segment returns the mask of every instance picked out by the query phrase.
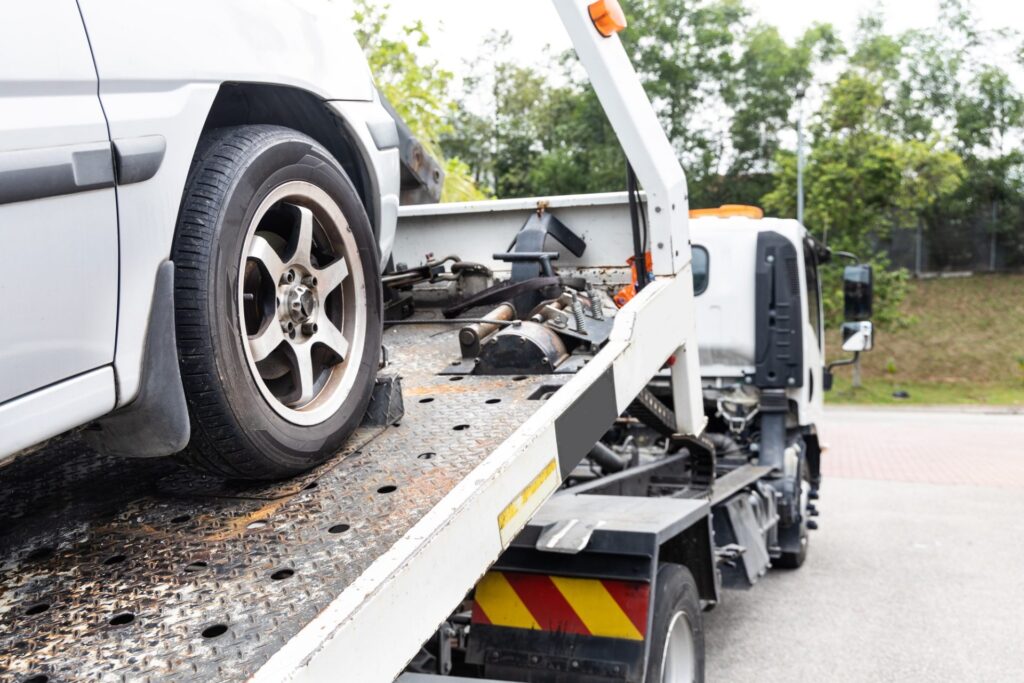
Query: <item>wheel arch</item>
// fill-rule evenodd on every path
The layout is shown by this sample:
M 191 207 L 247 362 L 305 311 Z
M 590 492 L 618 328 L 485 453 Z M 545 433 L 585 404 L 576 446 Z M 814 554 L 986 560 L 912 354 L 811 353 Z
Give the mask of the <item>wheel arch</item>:
M 350 122 L 328 106 L 321 97 L 299 88 L 284 85 L 242 82 L 224 82 L 220 87 L 211 107 L 200 136 L 214 129 L 229 126 L 264 124 L 284 126 L 305 134 L 317 141 L 337 159 L 353 183 L 373 226 L 375 236 L 379 237 L 380 223 L 379 189 L 369 161 L 362 151 Z
M 709 609 L 717 604 L 720 598 L 721 578 L 717 568 L 714 552 L 714 535 L 711 515 L 707 515 L 674 536 L 666 540 L 660 545 L 658 559 L 659 563 L 671 563 L 678 564 L 688 569 L 693 576 L 698 588 L 700 598 Z

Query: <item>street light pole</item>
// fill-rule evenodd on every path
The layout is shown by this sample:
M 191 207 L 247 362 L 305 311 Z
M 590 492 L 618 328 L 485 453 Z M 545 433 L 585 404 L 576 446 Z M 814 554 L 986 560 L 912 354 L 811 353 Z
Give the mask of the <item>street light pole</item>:
M 804 194 L 803 181 L 804 161 L 803 138 L 803 104 L 805 92 L 803 88 L 797 91 L 796 95 L 798 110 L 797 131 L 797 219 L 799 223 L 803 224 L 804 212 Z

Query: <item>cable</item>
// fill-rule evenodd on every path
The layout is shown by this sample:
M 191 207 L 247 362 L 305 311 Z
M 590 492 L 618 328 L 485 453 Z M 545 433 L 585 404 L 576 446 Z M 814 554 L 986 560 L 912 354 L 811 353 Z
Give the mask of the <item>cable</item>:
M 627 191 L 629 202 L 629 208 L 632 230 L 634 253 L 634 265 L 637 276 L 636 288 L 637 292 L 641 291 L 646 285 L 648 281 L 648 273 L 646 264 L 647 226 L 646 216 L 640 217 L 642 213 L 639 209 L 639 191 L 637 178 L 634 170 L 627 160 Z M 641 228 L 641 219 L 644 224 Z

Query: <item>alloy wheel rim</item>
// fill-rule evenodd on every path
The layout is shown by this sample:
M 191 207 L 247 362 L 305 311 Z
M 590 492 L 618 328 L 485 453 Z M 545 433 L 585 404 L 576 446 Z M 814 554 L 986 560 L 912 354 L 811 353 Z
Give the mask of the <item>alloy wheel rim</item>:
M 366 339 L 367 318 L 365 281 L 355 237 L 338 204 L 322 189 L 305 181 L 293 181 L 278 186 L 262 201 L 249 224 L 242 250 L 238 291 L 238 315 L 241 340 L 251 376 L 271 409 L 290 422 L 304 427 L 320 423 L 334 415 L 347 398 L 355 382 Z

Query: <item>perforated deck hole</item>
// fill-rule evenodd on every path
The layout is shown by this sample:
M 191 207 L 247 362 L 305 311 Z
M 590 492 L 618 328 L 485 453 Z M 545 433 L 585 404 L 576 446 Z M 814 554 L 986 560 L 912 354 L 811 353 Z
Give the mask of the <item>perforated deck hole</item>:
M 110 619 L 108 623 L 112 626 L 119 626 L 128 624 L 135 620 L 135 615 L 130 612 L 126 612 L 119 614 Z
M 247 524 L 246 528 L 252 530 L 262 529 L 268 525 L 268 522 L 265 520 L 255 520 Z
M 292 577 L 295 572 L 291 569 L 286 568 L 275 571 L 271 575 L 271 579 L 277 581 L 284 580 Z
M 51 558 L 56 552 L 55 548 L 48 546 L 43 546 L 34 549 L 27 554 L 25 559 L 29 561 L 42 561 Z
M 424 404 L 432 402 L 435 400 L 433 397 L 426 397 L 419 400 L 419 403 Z
M 350 529 L 350 525 L 342 523 L 331 526 L 328 530 L 329 533 L 334 534 L 340 534 L 345 532 Z
M 484 402 L 487 404 L 496 404 L 501 402 L 501 398 L 490 398 L 492 399 L 488 399 Z
M 200 634 L 205 638 L 210 639 L 218 637 L 224 634 L 228 629 L 227 625 L 223 624 L 214 624 L 204 629 Z
M 529 376 L 521 375 L 512 377 L 513 381 L 523 381 L 529 378 L 527 377 Z
M 469 428 L 471 426 L 467 424 L 465 424 L 454 425 L 453 430 L 458 431 L 463 431 Z
M 456 375 L 449 378 L 449 381 L 453 382 L 460 381 L 464 378 L 460 375 Z
M 397 490 L 397 485 L 388 485 L 381 486 L 377 489 L 377 493 L 382 494 L 386 494 L 391 493 Z
M 311 490 L 317 488 L 318 484 L 318 482 L 317 481 L 313 481 L 308 484 L 304 487 L 304 490 Z
M 122 554 L 117 554 L 106 558 L 103 562 L 104 565 L 113 565 L 118 564 L 124 562 L 127 558 L 127 556 Z
M 437 454 L 433 452 L 422 452 L 416 458 L 426 460 L 432 459 Z
M 208 563 L 204 561 L 195 561 L 185 566 L 184 571 L 190 573 L 199 572 L 208 567 Z
M 50 606 L 48 603 L 39 603 L 32 605 L 25 610 L 24 614 L 28 616 L 32 616 L 40 614 L 47 611 Z
M 173 524 L 182 524 L 189 521 L 191 518 L 191 516 L 187 514 L 183 514 L 175 517 L 169 521 Z

